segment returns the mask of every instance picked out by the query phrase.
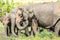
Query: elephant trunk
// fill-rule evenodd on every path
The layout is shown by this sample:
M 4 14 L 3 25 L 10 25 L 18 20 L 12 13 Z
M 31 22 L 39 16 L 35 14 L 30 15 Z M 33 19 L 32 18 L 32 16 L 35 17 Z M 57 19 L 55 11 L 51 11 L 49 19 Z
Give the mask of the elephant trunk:
M 28 21 L 24 21 L 26 22 L 23 22 L 23 26 L 20 25 L 20 22 L 16 22 L 17 27 L 20 31 L 21 30 L 25 29 L 28 25 Z

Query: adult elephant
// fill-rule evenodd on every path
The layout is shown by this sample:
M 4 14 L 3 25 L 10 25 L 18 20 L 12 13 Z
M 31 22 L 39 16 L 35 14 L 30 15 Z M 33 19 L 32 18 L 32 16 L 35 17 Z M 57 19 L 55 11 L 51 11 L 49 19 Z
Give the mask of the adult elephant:
M 24 6 L 21 6 L 19 8 L 21 8 L 26 11 L 24 11 L 24 14 L 26 14 L 24 15 L 26 19 L 28 17 L 29 18 L 29 13 L 31 13 L 31 12 L 29 12 L 28 10 L 32 10 L 33 11 L 33 15 L 35 15 L 36 18 L 36 17 L 39 23 L 39 25 L 40 27 L 48 28 L 49 29 L 49 28 L 54 26 L 55 27 L 55 33 L 57 37 L 60 29 L 60 25 L 58 26 L 58 24 L 60 24 L 58 20 L 60 20 L 60 3 L 59 2 L 41 3 L 41 4 L 40 3 L 37 3 L 38 4 L 24 5 Z M 25 15 L 26 15 L 26 16 Z

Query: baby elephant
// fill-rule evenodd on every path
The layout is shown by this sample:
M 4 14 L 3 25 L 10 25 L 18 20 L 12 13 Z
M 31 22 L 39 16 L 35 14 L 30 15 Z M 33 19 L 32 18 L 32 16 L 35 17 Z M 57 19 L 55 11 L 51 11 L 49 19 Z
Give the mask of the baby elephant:
M 23 18 L 22 16 L 22 12 L 21 9 L 18 8 L 13 10 L 9 13 L 5 15 L 7 16 L 4 16 L 2 22 L 5 28 L 5 33 L 8 37 L 10 33 L 11 35 L 11 33 L 15 36 L 17 36 L 15 32 L 14 32 L 17 28 L 17 35 L 18 33 L 18 29 L 19 31 L 18 25 L 15 23 L 17 22 L 21 22 Z M 20 28 L 23 29 L 23 28 L 24 27 Z M 19 24 L 21 23 L 17 23 Z

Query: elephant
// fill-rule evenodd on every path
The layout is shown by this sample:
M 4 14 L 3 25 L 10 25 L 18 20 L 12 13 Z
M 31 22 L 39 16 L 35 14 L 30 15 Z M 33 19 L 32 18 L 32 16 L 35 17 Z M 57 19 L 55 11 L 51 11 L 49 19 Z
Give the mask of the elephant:
M 11 20 L 12 22 L 11 18 L 12 19 L 10 14 L 8 14 L 5 16 L 4 17 L 2 22 L 5 30 L 6 37 L 7 36 L 10 36 L 12 33 L 13 32 L 14 32 L 14 28 L 13 31 L 12 31 L 13 26 L 12 28 L 11 26 L 12 26 Z M 12 21 L 15 23 L 14 21 L 15 19 Z M 15 24 L 14 26 L 15 29 Z M 9 30 L 9 31 L 8 32 L 8 30 Z M 15 36 L 15 33 L 14 34 Z M 9 35 L 9 34 L 10 34 L 10 35 Z
M 3 18 L 2 22 L 5 28 L 5 33 L 8 37 L 9 33 L 8 35 L 8 27 L 9 25 L 10 35 L 11 33 L 15 36 L 17 36 L 15 32 L 14 32 L 17 28 L 17 35 L 18 33 L 18 29 L 19 31 L 18 25 L 20 28 L 20 30 L 24 29 L 24 27 L 20 27 L 18 24 L 19 21 L 20 23 L 23 19 L 22 15 L 22 11 L 21 10 L 23 9 L 15 8 L 16 9 L 12 9 L 9 14 L 8 12 Z M 20 13 L 20 11 L 21 11 L 21 12 Z
M 59 25 L 59 21 L 58 20 L 60 20 L 60 14 L 59 13 L 60 13 L 59 9 L 60 10 L 60 3 L 59 2 L 37 3 L 37 4 L 23 5 L 23 6 L 19 6 L 19 8 L 22 8 L 24 10 L 23 16 L 25 16 L 25 20 L 26 18 L 29 18 L 29 13 L 32 13 L 27 10 L 32 10 L 33 11 L 33 15 L 32 16 L 35 15 L 36 19 L 38 22 L 39 27 L 44 27 L 44 28 L 50 29 L 51 27 L 54 27 L 54 31 L 55 31 L 56 36 L 58 36 L 59 34 L 58 33 L 60 29 L 60 27 L 58 26 Z M 25 15 L 26 15 L 26 16 Z M 57 21 L 58 21 L 58 22 Z
M 32 35 L 30 36 L 37 34 L 37 30 L 38 26 L 36 19 L 37 20 L 35 16 L 36 15 L 34 15 L 32 10 L 28 10 L 21 8 L 25 11 L 23 11 L 23 16 L 25 21 L 28 21 L 28 24 L 26 30 L 25 30 L 27 35 L 29 36 Z M 29 33 L 28 28 L 30 25 L 31 27 L 31 31 Z M 35 28 L 35 29 L 34 30 L 34 28 Z
M 16 23 L 17 27 L 21 32 L 21 30 L 25 30 L 26 37 L 27 36 L 29 36 L 29 33 L 27 25 L 28 25 L 28 19 L 27 21 L 28 18 L 25 19 L 25 15 L 24 17 L 23 14 L 24 10 L 22 8 L 18 8 L 20 11 L 17 11 L 20 13 L 22 10 L 22 15 L 23 19 L 21 22 L 19 16 L 17 15 L 18 18 L 16 18 Z M 23 26 L 20 25 L 21 23 L 22 25 Z M 21 9 L 21 10 L 20 10 L 20 9 Z

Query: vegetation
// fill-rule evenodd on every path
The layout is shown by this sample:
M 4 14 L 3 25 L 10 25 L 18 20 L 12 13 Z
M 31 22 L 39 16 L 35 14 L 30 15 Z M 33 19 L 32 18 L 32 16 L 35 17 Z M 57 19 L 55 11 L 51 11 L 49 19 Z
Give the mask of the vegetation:
M 5 2 L 2 0 L 0 0 L 0 16 L 2 16 L 6 14 L 6 13 L 10 13 L 8 12 L 13 8 L 17 7 L 19 4 L 17 3 L 13 3 L 13 0 L 12 0 L 10 4 L 8 1 L 9 0 L 5 0 L 7 1 Z
M 22 34 L 21 34 L 16 37 L 12 35 L 11 36 L 7 38 L 5 37 L 3 31 L 4 33 L 4 25 L 3 27 L 2 23 L 0 23 L 0 40 L 60 40 L 60 37 L 56 37 L 53 32 L 49 32 L 45 29 L 43 29 L 43 31 L 39 34 L 38 34 L 34 36 L 36 37 L 32 36 L 27 37 L 26 35 Z
M 5 1 L 7 2 L 5 2 L 2 0 L 0 0 L 0 16 L 6 15 L 5 14 L 10 12 L 11 9 L 16 7 L 20 5 L 26 4 L 27 3 L 19 2 L 14 3 L 14 0 L 11 0 L 10 4 L 8 0 Z M 29 1 L 27 4 L 31 4 Z
M 60 37 L 56 37 L 53 32 L 49 32 L 45 29 L 42 30 L 44 31 L 39 34 L 35 35 L 35 37 L 33 36 L 26 37 L 24 34 L 21 34 L 17 37 L 15 37 L 12 35 L 9 37 L 8 38 L 4 37 L 4 32 L 3 34 L 4 30 L 4 25 L 3 27 L 2 23 L 0 23 L 0 40 L 60 40 Z M 22 2 L 20 3 L 13 3 L 14 0 L 11 1 L 11 3 L 7 2 L 9 1 L 7 0 L 6 1 L 5 3 L 3 0 L 0 0 L 0 16 L 6 15 L 5 14 L 10 12 L 11 9 L 23 4 Z M 29 1 L 28 4 L 34 3 L 32 2 L 30 3 Z M 59 1 L 60 1 L 60 0 L 57 0 Z

